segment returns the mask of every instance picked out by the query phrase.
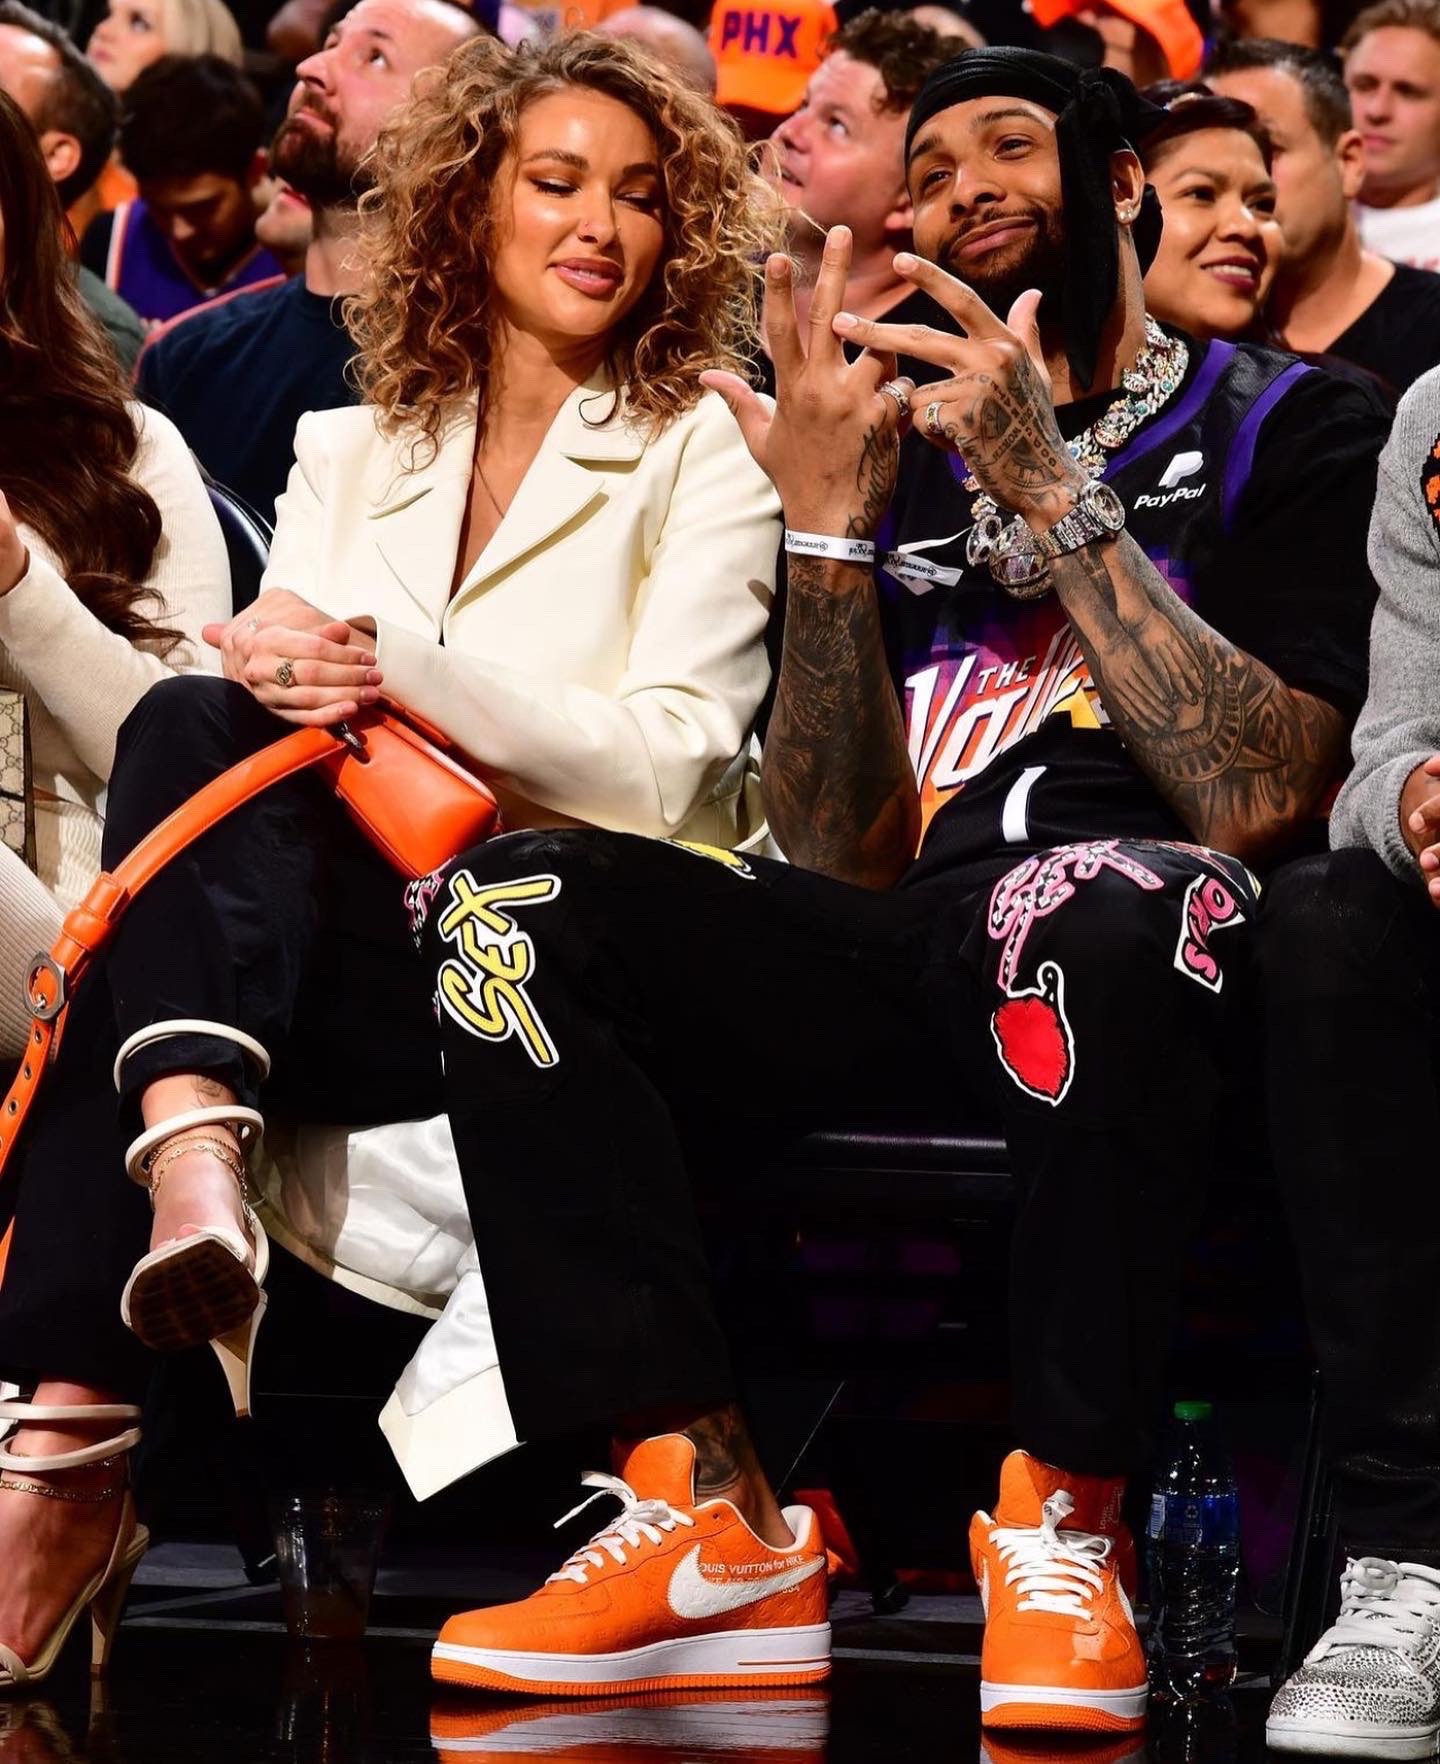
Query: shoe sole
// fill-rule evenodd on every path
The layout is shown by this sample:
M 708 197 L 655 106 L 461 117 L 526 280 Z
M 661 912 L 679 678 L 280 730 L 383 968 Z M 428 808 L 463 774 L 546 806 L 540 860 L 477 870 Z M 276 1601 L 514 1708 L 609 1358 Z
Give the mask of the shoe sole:
M 168 1256 L 138 1274 L 126 1293 L 129 1327 L 145 1345 L 158 1352 L 174 1352 L 225 1336 L 245 1324 L 255 1311 L 260 1292 L 253 1275 L 225 1246 L 210 1238 L 196 1238 L 193 1245 Z
M 755 1685 L 793 1686 L 817 1682 L 830 1674 L 830 1625 L 733 1631 L 668 1640 L 625 1651 L 586 1655 L 479 1648 L 438 1640 L 432 1653 L 432 1675 L 438 1683 L 543 1695 L 596 1696 L 657 1690 Z
M 1051 1686 L 993 1684 L 981 1681 L 981 1725 L 987 1728 L 1022 1728 L 1082 1732 L 1131 1732 L 1145 1725 L 1149 1686 L 1110 1691 Z
M 1266 1744 L 1272 1750 L 1313 1754 L 1405 1760 L 1434 1758 L 1440 1751 L 1440 1727 L 1419 1732 L 1399 1728 L 1366 1732 L 1354 1727 L 1338 1728 L 1282 1721 L 1267 1721 Z

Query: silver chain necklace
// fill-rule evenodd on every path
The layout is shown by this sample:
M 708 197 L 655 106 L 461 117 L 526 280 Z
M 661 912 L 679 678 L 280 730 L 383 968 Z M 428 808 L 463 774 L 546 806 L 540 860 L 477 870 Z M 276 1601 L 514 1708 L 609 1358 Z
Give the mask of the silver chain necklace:
M 1126 396 L 1108 407 L 1101 416 L 1067 444 L 1070 454 L 1094 480 L 1103 475 L 1108 456 L 1121 448 L 1140 425 L 1162 408 L 1185 378 L 1190 352 L 1183 339 L 1169 336 L 1148 314 L 1145 321 L 1145 343 L 1121 379 Z M 963 488 L 975 497 L 972 507 L 974 523 L 967 541 L 966 556 L 971 569 L 987 565 L 994 580 L 1014 598 L 1034 601 L 1050 591 L 1050 563 L 1035 550 L 1033 534 L 1024 519 L 1006 516 L 971 473 L 963 481 Z

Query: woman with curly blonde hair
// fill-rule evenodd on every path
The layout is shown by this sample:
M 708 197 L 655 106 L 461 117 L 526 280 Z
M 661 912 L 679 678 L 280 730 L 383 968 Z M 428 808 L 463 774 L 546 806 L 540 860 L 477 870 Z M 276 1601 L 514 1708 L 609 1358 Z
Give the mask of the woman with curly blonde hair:
M 581 33 L 501 59 L 490 43 L 477 43 L 423 80 L 405 119 L 381 135 L 373 163 L 376 185 L 360 204 L 369 247 L 367 289 L 352 300 L 348 319 L 362 349 L 362 387 L 392 429 L 417 422 L 429 443 L 447 418 L 477 394 L 482 423 L 503 397 L 508 275 L 521 266 L 518 241 L 504 249 L 516 221 L 550 231 L 581 191 L 562 134 L 620 129 L 645 158 L 615 196 L 629 211 L 635 261 L 627 287 L 579 287 L 567 321 L 532 255 L 537 307 L 557 326 L 573 325 L 576 347 L 593 345 L 633 416 L 662 427 L 701 401 L 700 371 L 737 366 L 757 345 L 754 284 L 757 264 L 774 239 L 774 201 L 756 180 L 738 138 L 710 104 L 643 51 L 617 54 L 614 39 Z M 523 169 L 512 209 L 479 198 Z M 536 155 L 553 146 L 549 167 Z
M 624 43 L 582 35 L 513 55 L 480 39 L 458 49 L 380 139 L 364 214 L 367 279 L 351 310 L 367 403 L 303 417 L 262 595 L 229 625 L 208 627 L 226 677 L 162 683 L 123 726 L 110 791 L 105 863 L 113 862 L 204 782 L 296 724 L 336 724 L 383 697 L 440 730 L 498 796 L 508 829 L 590 827 L 729 848 L 763 837 L 749 761 L 750 729 L 769 677 L 764 645 L 780 527 L 777 499 L 701 372 L 738 366 L 753 338 L 753 264 L 765 241 L 765 201 L 733 126 L 658 64 Z M 50 1101 L 0 1199 L 14 1217 L 0 1300 L 0 1373 L 30 1395 L 0 1410 L 19 1430 L 0 1447 L 0 1507 L 0 1687 L 45 1675 L 67 1630 L 88 1607 L 107 1634 L 145 1538 L 135 1529 L 123 1465 L 153 1351 L 214 1342 L 242 1414 L 268 1248 L 250 1205 L 247 1165 L 264 1128 L 258 1105 L 325 1138 L 317 1231 L 332 1268 L 354 1246 L 359 1278 L 436 1292 L 434 1209 L 449 1207 L 455 1156 L 469 1195 L 487 1178 L 483 1062 L 488 1044 L 515 1038 L 545 1065 L 545 1030 L 525 1009 L 526 909 L 451 937 L 437 898 L 465 882 L 465 858 L 408 892 L 308 775 L 274 788 L 218 826 L 139 896 L 70 1020 Z M 436 1487 L 494 1449 L 424 1428 L 424 1402 L 408 1404 L 411 1483 Z M 368 1155 L 363 1193 L 347 1191 L 344 1157 L 367 1126 L 392 1135 L 390 1175 Z M 505 1413 L 492 1376 L 488 1412 Z

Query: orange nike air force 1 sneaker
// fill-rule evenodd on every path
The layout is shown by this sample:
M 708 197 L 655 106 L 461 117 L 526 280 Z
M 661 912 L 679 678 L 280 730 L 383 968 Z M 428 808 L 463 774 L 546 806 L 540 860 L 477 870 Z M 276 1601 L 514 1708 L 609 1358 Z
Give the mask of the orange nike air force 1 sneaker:
M 597 1696 L 683 1688 L 806 1684 L 825 1678 L 830 1667 L 826 1549 L 813 1513 L 801 1506 L 784 1509 L 796 1542 L 779 1549 L 763 1542 L 729 1501 L 694 1499 L 694 1445 L 682 1435 L 663 1435 L 633 1446 L 618 1477 L 590 1473 L 584 1483 L 619 1499 L 623 1511 L 527 1600 L 455 1616 L 444 1627 L 432 1655 L 433 1676 L 442 1683 L 550 1696 Z
M 970 1529 L 971 1560 L 987 1618 L 982 1653 L 981 1716 L 984 1727 L 1093 1732 L 1134 1730 L 1144 1725 L 1147 1696 L 1146 1668 L 1125 1581 L 1133 1588 L 1134 1547 L 1120 1516 L 1123 1481 L 1069 1474 L 1017 1451 L 1005 1459 L 995 1514 L 976 1513 Z

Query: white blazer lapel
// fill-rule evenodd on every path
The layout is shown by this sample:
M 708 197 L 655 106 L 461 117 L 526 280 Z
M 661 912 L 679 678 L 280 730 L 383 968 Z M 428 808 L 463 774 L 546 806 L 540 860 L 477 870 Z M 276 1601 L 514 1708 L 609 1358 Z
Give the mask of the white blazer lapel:
M 613 395 L 604 379 L 598 376 L 572 393 L 561 407 L 500 524 L 478 561 L 458 600 L 480 590 L 502 572 L 570 526 L 606 494 L 607 474 L 596 465 L 637 460 L 644 450 L 643 436 L 618 413 L 603 423 L 597 420 L 611 411 Z
M 442 434 L 436 457 L 413 473 L 403 469 L 410 442 L 408 436 L 382 442 L 385 451 L 374 459 L 366 483 L 367 517 L 377 549 L 398 582 L 438 630 L 449 600 L 473 470 L 476 423 L 473 406 L 466 416 L 452 423 Z

